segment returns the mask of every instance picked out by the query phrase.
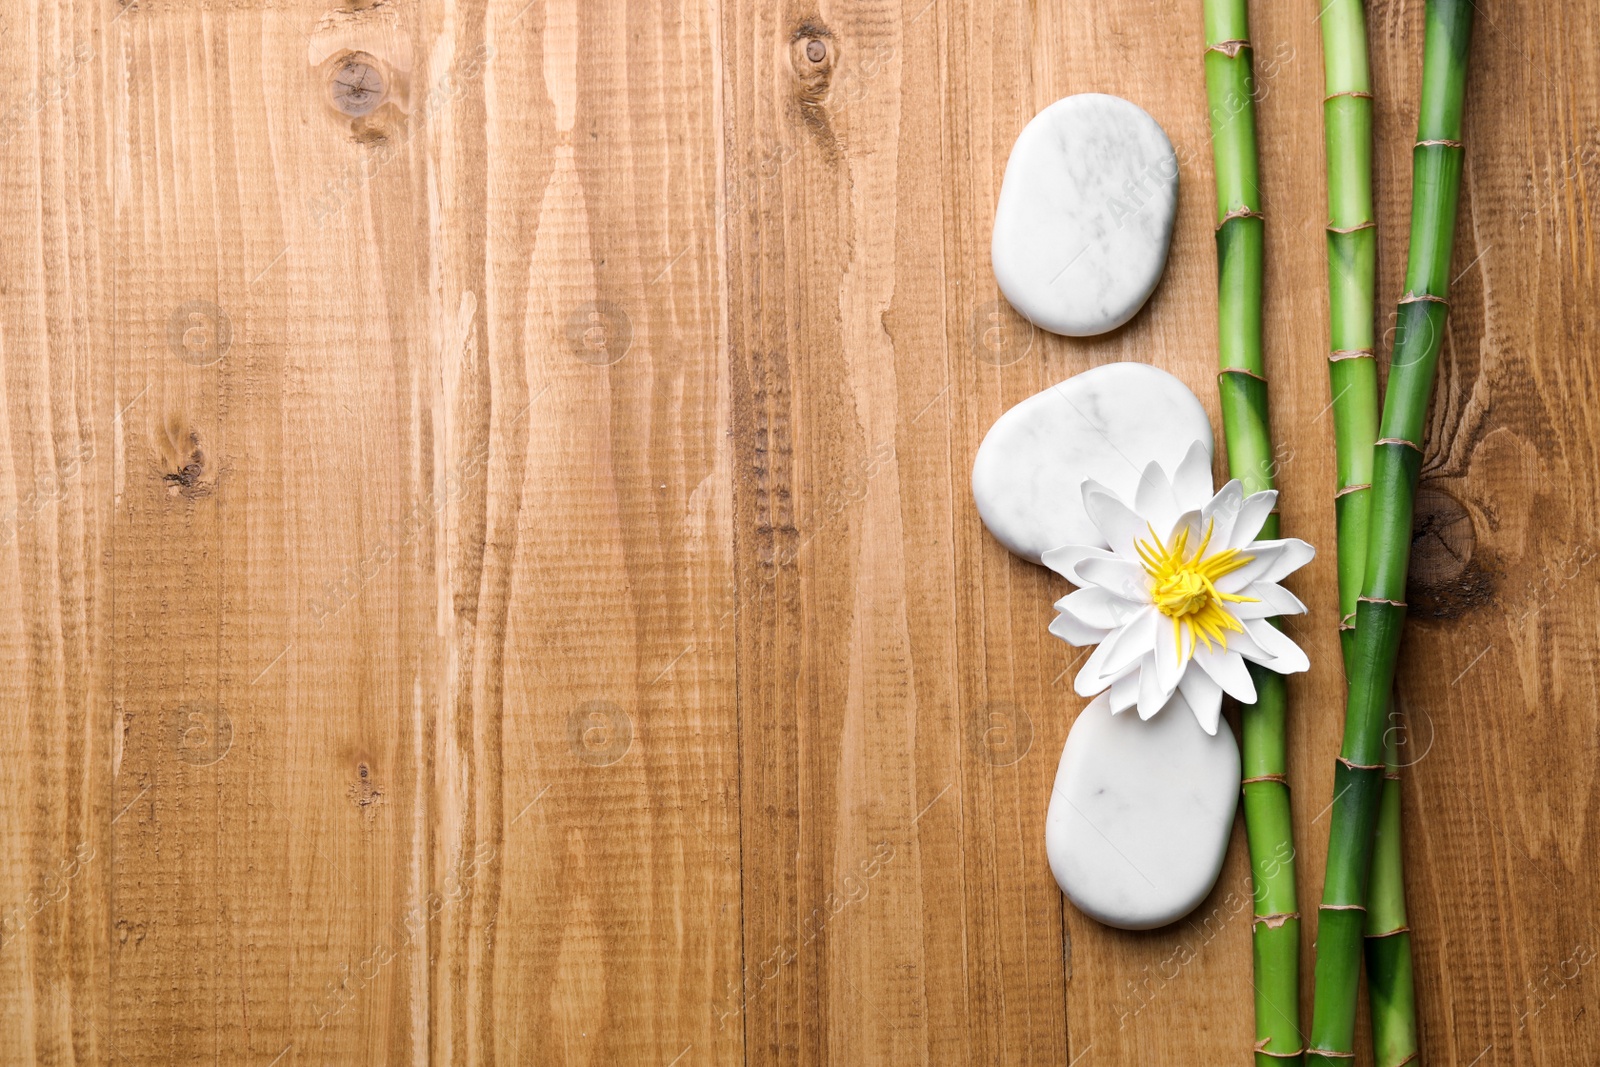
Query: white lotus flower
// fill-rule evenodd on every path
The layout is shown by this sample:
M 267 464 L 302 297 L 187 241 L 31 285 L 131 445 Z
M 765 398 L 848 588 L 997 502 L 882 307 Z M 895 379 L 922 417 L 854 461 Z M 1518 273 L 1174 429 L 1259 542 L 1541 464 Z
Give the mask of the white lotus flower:
M 1051 632 L 1074 646 L 1098 644 L 1075 679 L 1078 695 L 1092 698 L 1108 688 L 1113 714 L 1136 707 L 1142 720 L 1181 700 L 1191 708 L 1207 734 L 1216 734 L 1223 692 L 1249 704 L 1257 697 L 1245 660 L 1285 674 L 1308 670 L 1306 653 L 1266 619 L 1282 614 L 1306 612 L 1306 605 L 1277 583 L 1313 558 L 1315 549 L 1300 539 L 1254 540 L 1276 503 L 1276 491 L 1243 495 L 1240 481 L 1230 481 L 1213 495 L 1209 455 L 1195 444 L 1170 478 L 1155 462 L 1145 467 L 1131 508 L 1105 487 L 1089 479 L 1083 486 L 1084 507 L 1106 544 L 1065 546 L 1043 553 L 1042 562 L 1080 587 L 1056 603 Z

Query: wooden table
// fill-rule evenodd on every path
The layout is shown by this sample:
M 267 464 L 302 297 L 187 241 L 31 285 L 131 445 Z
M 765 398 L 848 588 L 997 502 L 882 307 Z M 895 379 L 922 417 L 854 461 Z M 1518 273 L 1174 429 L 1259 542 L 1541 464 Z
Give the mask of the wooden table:
M 1249 886 L 1240 833 L 1214 896 L 1186 921 L 1145 935 L 1107 931 L 1064 906 L 1043 856 L 1044 815 L 1080 653 L 1045 632 L 1065 583 L 1009 556 L 980 528 L 967 486 L 974 449 L 1002 410 L 1054 381 L 1114 359 L 1146 360 L 1182 376 L 1215 412 L 1211 176 L 1198 2 L 612 3 L 385 3 L 356 11 L 274 2 L 73 0 L 0 18 L 0 510 L 0 767 L 0 1062 L 8 1064 L 834 1064 L 1245 1064 L 1251 1039 Z M 1596 182 L 1600 180 L 1600 24 L 1583 4 L 1485 4 L 1475 39 L 1453 311 L 1431 423 L 1402 684 L 1408 879 L 1429 1063 L 1568 1066 L 1600 1059 L 1597 661 L 1600 601 Z M 1286 528 L 1324 551 L 1293 583 L 1312 611 L 1291 625 L 1316 665 L 1293 683 L 1292 766 L 1306 914 L 1317 900 L 1340 715 L 1325 337 L 1320 46 L 1313 3 L 1255 10 L 1268 258 L 1269 359 Z M 1181 156 L 1181 213 L 1166 279 L 1133 324 L 1098 341 L 1047 337 L 999 304 L 986 250 L 999 179 L 1016 132 L 1048 101 L 1089 89 L 1129 96 L 1164 124 Z M 1399 296 L 1423 20 L 1419 2 L 1374 6 L 1383 310 Z

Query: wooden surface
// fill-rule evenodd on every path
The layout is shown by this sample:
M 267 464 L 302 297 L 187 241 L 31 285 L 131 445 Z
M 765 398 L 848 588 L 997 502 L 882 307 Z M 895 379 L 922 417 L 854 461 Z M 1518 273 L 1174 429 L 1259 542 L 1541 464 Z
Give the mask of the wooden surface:
M 1109 932 L 1065 907 L 1045 864 L 1042 823 L 1058 751 L 1081 702 L 1069 688 L 1078 653 L 1045 632 L 1064 582 L 1007 555 L 980 527 L 966 486 L 974 449 L 1003 409 L 1064 376 L 1118 358 L 1150 361 L 1183 377 L 1215 413 L 1211 191 L 1198 0 L 617 3 L 610 0 L 388 3 L 332 12 L 286 0 L 71 0 L 32 8 L 18 0 L 0 21 L 0 1064 L 1084 1065 L 1247 1062 L 1251 1031 L 1247 868 L 1238 836 L 1215 894 L 1188 920 L 1148 934 Z M 1485 4 L 1474 47 L 1455 298 L 1432 423 L 1404 666 L 1408 878 L 1428 1062 L 1565 1067 L 1600 1060 L 1600 804 L 1596 186 L 1600 179 L 1600 27 L 1582 4 Z M 1340 709 L 1325 348 L 1320 51 L 1314 4 L 1261 5 L 1254 10 L 1268 236 L 1269 360 L 1286 529 L 1324 549 L 1294 584 L 1313 610 L 1291 626 L 1316 666 L 1293 683 L 1293 774 L 1307 914 L 1318 892 Z M 998 301 L 986 249 L 1004 158 L 1026 118 L 1059 95 L 1095 89 L 1133 98 L 1165 125 L 1181 157 L 1181 211 L 1166 280 L 1134 323 L 1104 340 L 1068 341 L 1031 330 Z M 1373 7 L 1384 309 L 1399 295 L 1421 33 L 1421 3 Z M 390 99 L 358 120 L 329 104 L 347 50 L 366 52 Z

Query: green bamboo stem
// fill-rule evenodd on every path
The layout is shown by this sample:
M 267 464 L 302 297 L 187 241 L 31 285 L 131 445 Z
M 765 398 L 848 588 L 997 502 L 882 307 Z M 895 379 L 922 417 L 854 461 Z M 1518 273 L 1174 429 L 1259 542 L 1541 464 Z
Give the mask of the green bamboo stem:
M 1427 0 L 1421 106 L 1413 158 L 1413 202 L 1405 293 L 1399 302 L 1396 340 L 1375 451 L 1366 567 L 1356 613 L 1343 744 L 1335 772 L 1329 851 L 1317 940 L 1314 1009 L 1308 1065 L 1347 1065 L 1353 1052 L 1357 991 L 1372 852 L 1386 770 L 1386 714 L 1405 611 L 1404 597 L 1415 489 L 1421 462 L 1424 424 L 1443 335 L 1462 158 L 1461 123 L 1473 0 Z
M 1407 919 L 1403 880 L 1400 789 L 1395 731 L 1390 729 L 1386 744 L 1386 771 L 1379 808 L 1370 881 L 1365 932 L 1365 954 L 1375 1067 L 1395 1067 L 1420 1063 L 1416 1024 L 1411 939 Z
M 1267 390 L 1262 357 L 1262 276 L 1264 225 L 1260 207 L 1251 56 L 1245 0 L 1203 0 L 1206 37 L 1205 69 L 1216 177 L 1220 396 L 1230 473 L 1248 493 L 1273 488 L 1275 468 L 1267 415 Z M 1286 773 L 1286 685 L 1282 675 L 1250 666 L 1258 701 L 1241 709 L 1241 747 L 1244 811 L 1254 886 L 1253 948 L 1256 1021 L 1255 1059 L 1258 1067 L 1302 1063 L 1302 1037 L 1299 1025 L 1299 926 L 1291 814 Z M 1278 537 L 1278 516 L 1273 514 L 1262 531 L 1263 538 Z
M 1329 210 L 1327 241 L 1330 311 L 1330 383 L 1336 447 L 1336 521 L 1341 635 L 1346 671 L 1351 668 L 1357 603 L 1366 562 L 1378 404 L 1374 327 L 1376 241 L 1372 194 L 1372 98 L 1363 0 L 1333 0 L 1321 9 L 1325 70 L 1324 118 Z M 1409 931 L 1406 925 L 1400 826 L 1399 775 L 1391 729 L 1370 880 L 1365 933 L 1369 999 L 1376 1067 L 1395 1067 L 1415 1061 L 1417 1046 Z
M 1335 497 L 1341 630 L 1352 630 L 1365 564 L 1378 410 L 1378 382 L 1375 362 L 1374 313 L 1376 247 L 1372 189 L 1372 103 L 1363 0 L 1334 0 L 1322 10 L 1326 94 L 1324 112 L 1329 218 L 1327 236 L 1330 324 L 1329 371 L 1335 431 L 1337 480 Z

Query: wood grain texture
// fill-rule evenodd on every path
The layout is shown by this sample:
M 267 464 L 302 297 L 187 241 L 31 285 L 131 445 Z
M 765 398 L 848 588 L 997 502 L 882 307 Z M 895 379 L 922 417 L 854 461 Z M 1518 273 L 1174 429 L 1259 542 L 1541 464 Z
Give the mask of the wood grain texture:
M 1045 632 L 1064 583 L 1008 555 L 980 528 L 967 486 L 976 445 L 1004 408 L 1072 373 L 1119 358 L 1150 361 L 1184 378 L 1214 413 L 1214 261 L 1198 3 L 957 0 L 852 3 L 390 2 L 354 5 L 69 2 L 0 16 L 0 737 L 0 1064 L 1099 1064 L 1244 1062 L 1251 1036 L 1247 863 L 1238 839 L 1215 892 L 1189 920 L 1144 935 L 1106 931 L 1064 905 L 1045 864 L 1042 826 L 1057 754 L 1081 702 L 1070 690 L 1078 654 Z M 1474 49 L 1454 302 L 1424 473 L 1402 673 L 1410 900 L 1428 1061 L 1556 1066 L 1600 1060 L 1596 990 L 1600 548 L 1595 205 L 1600 169 L 1600 30 L 1582 10 L 1520 1 L 1482 12 Z M 1127 95 L 1165 125 L 1181 160 L 1179 222 L 1167 275 L 1145 312 L 1109 338 L 1067 341 L 1032 329 L 999 301 L 988 262 L 989 225 L 1010 143 L 1033 112 L 1064 94 L 1093 90 Z M 1320 53 L 1314 7 L 1266 7 L 1254 15 L 1267 247 L 1268 356 L 1286 532 L 1331 547 L 1333 469 L 1326 380 Z M 1292 683 L 1292 759 L 1304 907 L 1317 893 L 1341 703 L 1332 554 L 1297 576 L 1312 614 L 1291 624 L 1316 666 Z M 1420 4 L 1373 6 L 1382 307 L 1399 295 L 1422 26 Z M 385 82 L 384 102 L 354 117 L 330 103 L 352 50 Z

